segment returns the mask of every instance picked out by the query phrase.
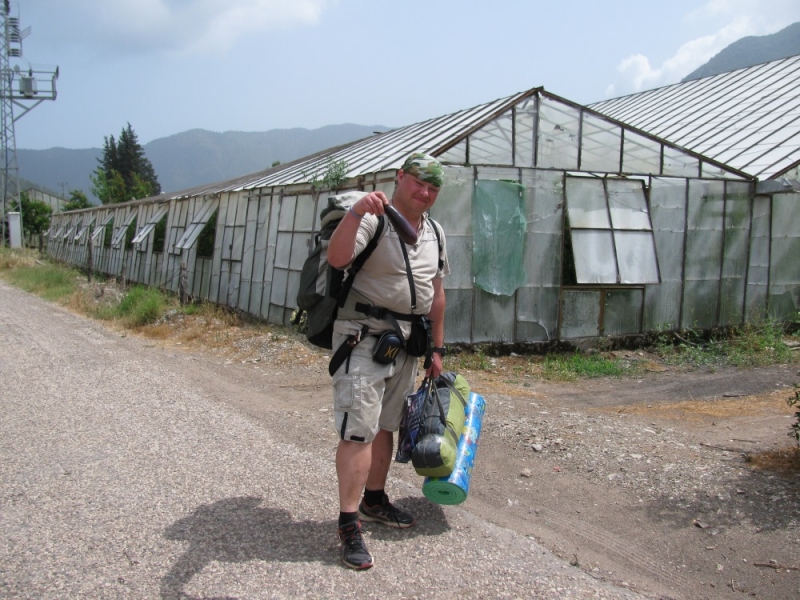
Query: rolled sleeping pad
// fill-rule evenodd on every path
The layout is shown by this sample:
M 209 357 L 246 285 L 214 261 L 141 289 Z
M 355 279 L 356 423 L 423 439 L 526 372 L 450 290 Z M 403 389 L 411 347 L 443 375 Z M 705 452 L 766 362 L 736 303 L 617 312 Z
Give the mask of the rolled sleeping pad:
M 426 478 L 423 483 L 422 489 L 424 496 L 434 503 L 448 505 L 460 504 L 466 500 L 478 445 L 486 403 L 482 396 L 471 391 L 467 404 L 464 428 L 457 446 L 455 467 L 449 476 L 437 478 Z

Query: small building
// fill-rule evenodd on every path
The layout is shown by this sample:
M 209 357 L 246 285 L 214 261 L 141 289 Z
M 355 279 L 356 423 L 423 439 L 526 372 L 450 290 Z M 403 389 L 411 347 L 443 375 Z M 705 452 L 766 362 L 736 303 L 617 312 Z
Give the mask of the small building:
M 581 106 L 538 87 L 485 104 L 381 134 L 239 179 L 127 203 L 54 215 L 47 248 L 52 256 L 75 265 L 86 264 L 90 238 L 94 269 L 177 292 L 182 278 L 192 296 L 236 308 L 277 324 L 290 324 L 301 269 L 319 222 L 319 212 L 333 190 L 382 190 L 391 196 L 397 170 L 410 152 L 420 150 L 437 156 L 445 166 L 445 185 L 431 213 L 445 228 L 452 273 L 444 282 L 447 295 L 446 342 L 470 344 L 488 342 L 523 344 L 642 334 L 656 330 L 710 329 L 773 317 L 787 319 L 796 314 L 800 287 L 796 257 L 800 255 L 800 213 L 794 209 L 799 196 L 792 186 L 765 187 L 760 175 L 709 150 L 702 152 L 609 114 L 612 105 Z M 751 81 L 752 96 L 781 93 L 800 84 L 797 69 L 782 72 L 780 86 L 762 76 Z M 698 122 L 712 118 L 699 107 L 692 113 Z M 722 75 L 680 85 L 705 85 Z M 800 127 L 800 117 L 795 109 L 792 127 Z M 790 173 L 788 164 L 769 173 Z M 738 84 L 729 93 L 742 94 Z

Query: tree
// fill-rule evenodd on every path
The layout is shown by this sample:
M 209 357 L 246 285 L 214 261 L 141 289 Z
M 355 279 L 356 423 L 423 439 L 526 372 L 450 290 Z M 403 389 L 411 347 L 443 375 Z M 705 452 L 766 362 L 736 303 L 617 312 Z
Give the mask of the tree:
M 37 200 L 30 199 L 27 193 L 23 191 L 20 195 L 20 201 L 14 200 L 10 203 L 10 211 L 19 211 L 21 214 L 21 218 L 23 229 L 23 234 L 27 237 L 33 235 L 37 235 L 49 228 L 52 209 L 48 204 Z
M 102 156 L 98 161 L 99 165 L 90 178 L 92 182 L 92 191 L 104 204 L 119 203 L 161 194 L 161 188 L 152 164 L 146 156 L 129 122 L 121 132 L 118 142 L 113 136 L 105 137 Z
M 65 211 L 76 210 L 80 209 L 91 208 L 93 205 L 83 191 L 76 189 L 70 190 L 70 199 L 64 204 L 63 209 Z

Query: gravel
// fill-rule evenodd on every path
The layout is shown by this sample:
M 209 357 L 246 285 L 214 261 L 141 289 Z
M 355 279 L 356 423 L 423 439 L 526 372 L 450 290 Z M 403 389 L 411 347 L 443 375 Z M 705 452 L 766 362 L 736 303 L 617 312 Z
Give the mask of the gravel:
M 371 527 L 367 537 L 378 564 L 367 573 L 354 573 L 339 566 L 334 521 L 336 497 L 332 447 L 328 444 L 292 444 L 280 439 L 281 422 L 257 420 L 215 399 L 236 389 L 192 361 L 190 356 L 164 350 L 138 338 L 119 335 L 0 283 L 0 340 L 3 417 L 0 426 L 0 596 L 7 598 L 438 598 L 642 598 L 638 593 L 597 580 L 562 560 L 530 538 L 484 520 L 462 507 L 439 507 L 422 499 L 418 486 L 399 481 L 390 492 L 420 515 L 420 525 L 404 533 Z M 554 441 L 543 444 L 543 453 L 562 452 Z M 595 466 L 598 476 L 610 462 L 599 455 Z M 513 424 L 512 429 L 542 426 L 532 422 Z M 267 405 L 274 399 L 265 393 L 260 400 Z

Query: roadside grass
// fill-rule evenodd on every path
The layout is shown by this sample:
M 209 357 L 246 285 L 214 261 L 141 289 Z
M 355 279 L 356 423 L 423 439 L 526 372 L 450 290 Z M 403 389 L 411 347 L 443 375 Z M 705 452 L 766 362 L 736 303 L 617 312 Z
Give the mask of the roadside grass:
M 205 303 L 193 303 L 181 306 L 176 295 L 153 288 L 137 285 L 122 289 L 112 280 L 95 276 L 90 284 L 85 274 L 44 257 L 34 250 L 0 248 L 0 277 L 20 288 L 52 302 L 58 303 L 80 314 L 105 321 L 118 328 L 137 330 L 148 337 L 165 339 L 176 333 L 175 322 L 190 317 L 189 322 L 182 321 L 179 334 L 181 341 L 201 340 L 212 328 L 217 330 L 240 326 L 241 320 L 237 314 L 217 305 Z
M 176 295 L 138 285 L 122 289 L 112 280 L 97 279 L 89 285 L 85 274 L 44 257 L 34 250 L 0 249 L 0 276 L 18 287 L 92 318 L 101 319 L 119 328 L 137 330 L 149 337 L 161 339 L 174 338 L 177 343 L 206 344 L 213 348 L 220 348 L 247 335 L 273 335 L 283 328 L 248 319 L 235 311 L 210 303 L 180 305 Z M 726 366 L 749 367 L 798 362 L 798 354 L 786 342 L 788 337 L 783 323 L 764 321 L 709 334 L 692 331 L 656 333 L 646 352 L 575 351 L 500 358 L 488 347 L 477 346 L 471 351 L 458 352 L 445 357 L 445 368 L 453 371 L 494 372 L 501 361 L 506 375 L 515 380 L 538 378 L 556 381 L 571 381 L 584 378 L 632 376 L 652 369 L 654 358 L 661 364 L 683 369 L 716 368 Z M 301 338 L 295 331 L 286 329 L 286 336 Z
M 6 280 L 19 288 L 53 302 L 65 302 L 77 289 L 76 278 L 80 275 L 77 271 L 57 265 L 45 259 L 38 258 L 38 252 L 14 249 L 2 248 L 0 254 L 0 272 Z
M 708 367 L 723 366 L 752 367 L 791 363 L 796 360 L 793 350 L 786 342 L 787 330 L 784 324 L 774 320 L 766 320 L 759 322 L 745 324 L 708 335 L 691 330 L 685 332 L 658 334 L 653 347 L 666 364 L 697 367 L 704 366 Z

